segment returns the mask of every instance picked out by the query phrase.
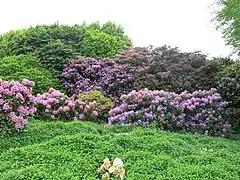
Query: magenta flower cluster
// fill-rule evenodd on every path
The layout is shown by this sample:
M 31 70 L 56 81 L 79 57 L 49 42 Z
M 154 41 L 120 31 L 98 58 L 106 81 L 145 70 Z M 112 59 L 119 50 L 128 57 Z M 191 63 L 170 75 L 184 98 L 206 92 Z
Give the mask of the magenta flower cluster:
M 128 93 L 132 90 L 132 85 L 133 77 L 131 73 L 129 73 L 126 66 L 117 64 L 114 60 L 108 59 L 96 60 L 98 59 L 89 58 L 75 57 L 77 58 L 72 60 L 64 66 L 64 69 L 62 75 L 64 85 L 70 95 L 77 94 L 82 93 L 80 92 L 85 92 L 96 89 L 99 90 L 105 95 L 113 99 L 113 100 L 117 100 L 122 94 Z
M 86 120 L 94 118 L 97 118 L 100 113 L 98 107 L 97 109 L 96 101 L 91 102 L 87 104 L 81 100 L 80 99 L 76 99 L 73 97 L 69 97 L 59 91 L 52 88 L 50 88 L 48 92 L 41 94 L 37 95 L 36 102 L 37 100 L 37 108 L 38 106 L 37 116 L 43 118 L 50 118 L 54 120 L 56 119 L 65 120 Z
M 21 82 L 23 83 L 13 81 L 9 82 L 0 80 L 0 120 L 3 121 L 4 127 L 1 126 L 1 131 L 6 131 L 6 128 L 13 129 L 20 129 L 24 128 L 28 121 L 28 117 L 32 115 L 37 111 L 36 107 L 34 107 L 35 99 L 35 98 L 32 94 L 31 86 L 33 86 L 36 84 L 33 82 L 25 79 Z
M 195 133 L 199 133 L 207 135 L 220 136 L 225 136 L 230 125 L 224 119 L 224 108 L 227 104 L 226 102 L 222 101 L 221 96 L 216 92 L 216 88 L 209 91 L 202 90 L 189 93 L 185 91 L 179 94 L 173 92 L 159 91 L 153 91 L 146 89 L 139 91 L 133 91 L 126 95 L 122 95 L 121 98 L 122 103 L 120 105 L 109 111 L 108 124 L 133 125 L 146 125 L 151 124 L 160 126 L 165 130 L 178 131 L 180 130 Z

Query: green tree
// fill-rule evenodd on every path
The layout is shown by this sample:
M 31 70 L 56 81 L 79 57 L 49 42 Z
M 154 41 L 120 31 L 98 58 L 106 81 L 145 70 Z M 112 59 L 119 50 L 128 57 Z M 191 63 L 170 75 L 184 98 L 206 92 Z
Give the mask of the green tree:
M 86 56 L 96 58 L 102 58 L 113 57 L 122 49 L 126 46 L 128 47 L 131 46 L 131 42 L 124 33 L 122 27 L 117 25 L 113 23 L 107 23 L 102 26 L 100 26 L 98 22 L 96 22 L 89 25 L 84 24 L 71 26 L 57 24 L 47 25 L 37 25 L 37 26 L 15 31 L 13 31 L 0 35 L 0 59 L 6 56 L 11 56 L 23 54 L 34 55 L 39 61 L 41 66 L 49 70 L 55 71 L 57 75 L 60 75 L 64 64 L 66 63 L 68 59 L 71 59 L 78 55 Z
M 240 53 L 240 6 L 240 0 L 216 0 L 217 9 L 215 13 L 216 13 L 215 20 L 217 23 L 217 29 L 221 31 L 223 34 L 223 38 L 225 38 L 227 45 L 232 45 L 234 48 L 236 53 L 237 51 L 239 55 Z
M 98 22 L 94 22 L 89 25 L 88 24 L 88 28 L 100 30 L 100 31 L 111 35 L 115 37 L 119 40 L 123 42 L 123 48 L 128 48 L 133 46 L 131 39 L 126 35 L 122 26 L 120 25 L 118 25 L 110 21 L 107 22 L 101 25 L 100 26 L 100 22 L 96 21 Z

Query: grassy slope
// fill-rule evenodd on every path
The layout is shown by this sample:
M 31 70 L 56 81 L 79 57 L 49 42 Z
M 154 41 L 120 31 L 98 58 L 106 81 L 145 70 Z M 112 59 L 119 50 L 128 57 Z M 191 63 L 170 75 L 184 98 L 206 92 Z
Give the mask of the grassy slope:
M 55 122 L 31 121 L 27 132 L 17 136 L 5 137 L 0 137 L 0 180 L 22 179 L 26 180 L 31 179 L 95 179 L 95 173 L 97 168 L 105 157 L 113 158 L 117 156 L 123 159 L 127 173 L 127 179 L 136 179 L 140 180 L 155 179 L 202 179 L 240 179 L 240 141 L 235 141 L 198 135 L 193 135 L 162 132 L 157 132 L 156 130 L 128 127 L 116 127 L 118 126 L 105 127 L 91 123 L 75 122 L 67 123 Z

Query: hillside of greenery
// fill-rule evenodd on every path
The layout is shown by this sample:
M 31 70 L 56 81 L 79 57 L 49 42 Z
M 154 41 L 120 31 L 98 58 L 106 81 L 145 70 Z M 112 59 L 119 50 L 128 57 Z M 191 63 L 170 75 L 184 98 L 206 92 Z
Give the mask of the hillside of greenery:
M 231 179 L 240 179 L 240 171 L 239 167 L 240 157 L 239 151 L 240 145 L 239 140 L 240 128 L 240 61 L 231 59 L 215 57 L 209 60 L 202 52 L 182 52 L 178 48 L 165 45 L 161 47 L 133 47 L 132 41 L 125 33 L 123 27 L 111 22 L 103 23 L 95 22 L 90 24 L 83 23 L 71 26 L 57 23 L 50 25 L 40 25 L 10 32 L 0 35 L 0 162 L 0 179 L 102 179 L 106 180 L 115 179 Z
M 84 122 L 73 122 L 69 123 L 31 120 L 28 127 L 28 131 L 21 134 L 7 137 L 1 137 L 0 142 L 0 160 L 1 164 L 0 169 L 0 179 L 25 179 L 33 179 L 96 179 L 96 169 L 105 157 L 109 158 L 120 157 L 124 162 L 124 166 L 127 171 L 126 175 L 126 179 L 187 179 L 191 180 L 194 179 L 229 179 L 236 180 L 240 178 L 239 171 L 240 153 L 239 155 L 240 142 L 219 138 L 208 137 L 201 135 L 194 135 L 165 132 L 160 132 L 155 129 L 126 126 L 127 127 L 115 126 L 105 126 Z

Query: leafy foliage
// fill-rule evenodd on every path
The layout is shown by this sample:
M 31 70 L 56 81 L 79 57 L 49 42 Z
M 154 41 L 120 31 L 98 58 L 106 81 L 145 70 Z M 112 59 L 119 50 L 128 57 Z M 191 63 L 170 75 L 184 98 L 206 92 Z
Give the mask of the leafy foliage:
M 239 179 L 240 142 L 217 138 L 208 137 L 200 135 L 181 134 L 165 132 L 160 132 L 152 129 L 127 127 L 112 126 L 104 127 L 96 124 L 76 121 L 68 123 L 58 122 L 34 121 L 29 122 L 28 132 L 18 136 L 0 137 L 0 151 L 2 152 L 0 156 L 0 179 L 17 179 L 21 180 L 38 179 L 96 179 L 96 170 L 104 158 L 108 157 L 111 159 L 119 157 L 123 160 L 126 171 L 126 179 L 183 179 L 187 180 L 198 179 L 232 179 Z
M 52 73 L 46 69 L 40 68 L 39 62 L 37 61 L 35 57 L 27 55 L 18 55 L 20 56 L 16 56 L 4 57 L 4 58 L 0 60 L 0 79 L 6 80 L 9 81 L 21 81 L 24 79 L 28 79 L 35 82 L 36 86 L 33 87 L 33 92 L 36 93 L 42 93 L 49 89 L 49 87 L 61 87 L 60 83 L 58 82 L 57 78 L 54 78 Z
M 234 61 L 236 62 L 232 62 L 232 64 L 231 64 L 222 70 L 222 76 L 225 77 L 233 78 L 238 77 L 240 76 L 240 62 L 238 61 Z
M 37 57 L 42 66 L 49 69 L 61 70 L 61 66 L 69 59 L 76 55 L 82 45 L 82 41 L 85 36 L 85 31 L 83 27 L 79 26 L 67 26 L 55 24 L 51 25 L 39 25 L 35 27 L 31 27 L 27 29 L 19 30 L 6 33 L 1 36 L 1 39 L 4 40 L 5 44 L 9 50 L 9 55 L 32 54 Z
M 116 56 L 116 55 L 122 47 L 123 46 L 123 42 L 118 40 L 115 36 L 112 36 L 103 32 L 96 30 L 87 30 L 86 35 L 86 37 L 84 38 L 82 47 L 81 52 L 80 54 L 86 57 L 101 58 L 107 57 L 112 58 Z
M 127 36 L 125 34 L 123 27 L 114 23 L 110 21 L 108 21 L 102 25 L 101 26 L 99 22 L 94 22 L 87 26 L 88 28 L 92 29 L 96 29 L 108 34 L 109 34 L 115 37 L 123 42 L 123 48 L 128 48 L 132 47 L 132 43 L 131 39 Z
M 239 54 L 240 36 L 240 1 L 238 0 L 218 0 L 217 3 L 217 8 L 216 13 L 215 20 L 217 23 L 217 27 L 223 34 L 224 39 L 225 37 L 226 42 L 228 45 L 232 45 Z
M 124 43 L 123 40 L 112 35 L 105 33 L 101 30 L 94 30 L 89 27 L 85 25 L 78 25 L 70 26 L 64 25 L 54 24 L 52 25 L 39 25 L 35 27 L 31 27 L 27 29 L 18 30 L 9 32 L 0 36 L 0 57 L 24 54 L 31 54 L 36 56 L 42 66 L 48 69 L 52 70 L 61 71 L 65 63 L 70 59 L 78 55 L 83 55 L 96 58 L 101 57 L 113 57 L 122 48 Z M 113 26 L 118 26 L 113 24 Z
M 217 64 L 218 68 L 218 76 L 222 77 L 226 76 L 226 73 L 228 72 L 225 72 L 227 68 L 235 63 L 236 62 L 228 57 L 213 57 L 213 62 L 214 60 Z

